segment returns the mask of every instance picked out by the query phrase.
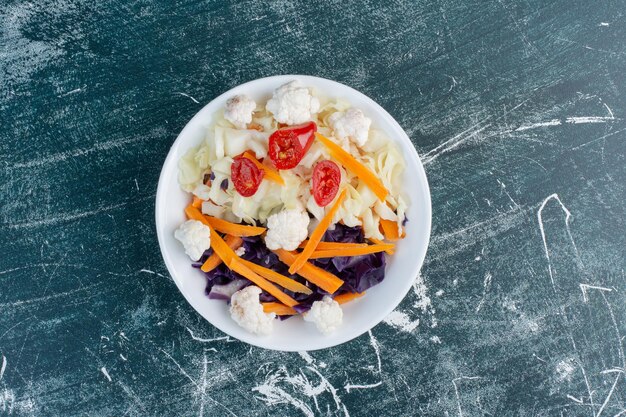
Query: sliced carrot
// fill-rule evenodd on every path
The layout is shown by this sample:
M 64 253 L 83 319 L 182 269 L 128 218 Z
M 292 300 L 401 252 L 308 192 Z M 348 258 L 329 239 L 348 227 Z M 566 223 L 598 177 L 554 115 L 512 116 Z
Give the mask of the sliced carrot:
M 393 255 L 395 251 L 394 249 L 395 247 L 392 243 L 392 248 L 385 250 L 386 253 L 390 255 Z M 369 238 L 370 241 L 375 244 L 384 244 L 384 242 L 380 240 L 372 238 Z
M 242 260 L 233 253 L 234 257 L 231 257 L 229 262 L 226 262 L 230 269 L 248 279 L 287 306 L 292 307 L 298 304 L 296 300 L 283 292 L 273 284 L 251 270 L 241 262 Z M 219 239 L 219 235 L 215 234 L 218 237 Z
M 292 279 L 265 267 L 243 259 L 240 261 L 247 267 L 264 278 L 290 291 L 308 294 L 312 294 L 312 290 L 306 286 Z
M 220 219 L 216 217 L 209 216 L 205 216 L 210 225 L 216 230 L 229 235 L 245 237 L 252 236 L 257 236 L 265 232 L 266 228 L 260 227 L 252 226 L 233 223 Z
M 210 229 L 211 245 L 214 251 L 230 269 L 241 275 L 251 281 L 263 290 L 270 294 L 283 303 L 291 307 L 298 304 L 296 300 L 284 293 L 276 286 L 264 278 L 252 271 L 241 262 L 241 260 L 222 238 L 215 231 L 206 217 L 195 207 L 190 205 L 184 210 L 189 218 L 200 221 L 207 225 Z
M 333 157 L 343 165 L 343 166 L 351 171 L 367 185 L 381 201 L 385 201 L 388 194 L 388 191 L 378 177 L 368 168 L 356 159 L 348 152 L 338 145 L 319 133 L 315 133 L 316 137 L 327 147 Z
M 280 175 L 278 171 L 269 166 L 265 165 L 258 161 L 254 155 L 247 151 L 242 155 L 246 158 L 250 160 L 260 169 L 264 171 L 264 178 L 275 182 L 281 185 L 286 185 L 283 179 Z
M 364 295 L 365 293 L 366 292 L 363 292 L 359 293 L 345 293 L 335 296 L 334 299 L 337 303 L 342 304 L 344 304 L 352 300 L 360 297 Z
M 343 256 L 357 256 L 375 253 L 379 252 L 383 252 L 390 249 L 393 249 L 393 245 L 389 244 L 381 244 L 379 245 L 371 245 L 363 247 L 340 249 L 320 250 L 316 250 L 310 255 L 309 259 L 315 259 L 336 257 Z
M 222 263 L 221 258 L 214 252 L 205 262 L 200 268 L 204 273 L 209 272 L 214 269 Z M 231 249 L 235 250 L 242 246 L 243 241 L 240 237 L 229 235 L 225 236 L 225 242 Z
M 294 315 L 299 314 L 294 309 L 285 305 L 281 303 L 273 302 L 265 302 L 267 303 L 262 303 L 264 312 L 267 313 L 274 313 L 279 316 L 290 315 Z
M 292 274 L 297 272 L 306 262 L 321 240 L 324 234 L 332 222 L 334 216 L 340 207 L 346 195 L 346 190 L 344 189 L 336 200 L 332 207 L 330 209 L 315 228 L 303 250 L 298 256 L 294 263 L 290 265 L 289 272 Z
M 316 286 L 331 294 L 335 292 L 340 288 L 344 281 L 333 274 L 322 269 L 306 261 L 303 266 L 299 269 L 298 274 Z M 274 251 L 282 262 L 288 265 L 292 265 L 295 261 L 298 255 L 297 253 L 287 251 L 282 249 L 279 249 Z
M 398 223 L 390 220 L 380 219 L 380 224 L 383 230 L 383 233 L 386 239 L 393 241 L 398 240 L 400 237 L 398 231 Z
M 365 247 L 368 245 L 365 243 L 352 243 L 332 242 L 328 242 L 322 241 L 317 244 L 315 249 L 318 250 L 346 249 L 350 248 L 361 247 Z M 304 248 L 308 242 L 307 239 L 300 244 L 299 248 Z
M 194 195 L 193 198 L 192 202 L 192 206 L 197 208 L 200 209 L 201 209 L 203 201 L 203 200 Z

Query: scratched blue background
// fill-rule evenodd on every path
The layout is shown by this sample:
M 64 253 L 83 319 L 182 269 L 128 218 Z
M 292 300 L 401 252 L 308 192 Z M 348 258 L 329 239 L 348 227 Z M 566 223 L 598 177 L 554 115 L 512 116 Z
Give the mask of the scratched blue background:
M 626 232 L 626 1 L 570 0 L 280 1 L 265 5 L 255 1 L 2 0 L 0 12 L 0 415 L 183 416 L 300 416 L 428 415 L 615 416 L 626 414 L 626 382 L 624 372 Z M 160 166 L 179 131 L 201 106 L 231 87 L 259 77 L 285 73 L 311 74 L 334 79 L 363 91 L 384 106 L 408 132 L 425 164 L 433 197 L 433 236 L 421 276 L 398 309 L 370 333 L 342 346 L 318 352 L 286 354 L 253 348 L 224 336 L 190 309 L 169 277 L 160 256 L 153 223 L 154 199 Z

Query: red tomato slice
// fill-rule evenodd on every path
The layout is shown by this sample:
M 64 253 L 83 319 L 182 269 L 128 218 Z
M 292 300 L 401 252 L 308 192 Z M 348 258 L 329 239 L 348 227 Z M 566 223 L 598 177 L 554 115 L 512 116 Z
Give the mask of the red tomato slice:
M 312 176 L 312 194 L 317 204 L 322 208 L 332 202 L 338 192 L 341 179 L 341 174 L 337 164 L 329 160 L 324 160 L 317 163 L 314 168 Z
M 309 149 L 313 142 L 317 128 L 315 122 L 309 122 L 302 124 L 278 129 L 269 137 L 269 156 L 274 165 L 277 169 L 290 169 L 296 167 Z
M 234 187 L 239 194 L 245 197 L 248 197 L 254 195 L 258 189 L 264 176 L 264 171 L 260 169 L 250 160 L 242 156 L 236 156 L 231 166 L 231 176 Z

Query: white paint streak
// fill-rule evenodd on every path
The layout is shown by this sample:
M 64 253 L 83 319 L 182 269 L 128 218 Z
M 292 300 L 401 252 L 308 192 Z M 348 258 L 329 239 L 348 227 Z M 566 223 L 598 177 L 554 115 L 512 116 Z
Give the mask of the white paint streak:
M 151 270 L 146 269 L 142 269 L 138 272 L 142 273 L 146 273 L 155 275 L 160 277 L 167 278 L 167 277 L 161 274 Z
M 391 312 L 384 320 L 385 323 L 391 326 L 404 332 L 410 333 L 414 330 L 419 326 L 419 318 L 413 321 L 409 318 L 407 314 L 396 310 Z
M 197 104 L 200 104 L 198 100 L 197 100 L 193 97 L 185 93 L 181 92 L 174 92 L 174 94 L 176 94 L 190 98 L 191 100 Z
M 460 376 L 462 377 L 454 378 L 452 381 L 454 387 L 456 399 L 457 401 L 458 413 L 459 417 L 463 417 L 463 415 L 460 398 L 458 387 L 456 382 L 458 381 L 465 380 L 474 380 L 481 379 L 481 377 L 473 376 L 474 377 Z
M 603 116 L 584 116 L 580 117 L 570 117 L 566 118 L 565 122 L 572 124 L 587 124 L 604 123 L 615 120 L 619 120 L 610 115 L 609 117 Z
M 607 22 L 600 22 L 599 26 L 604 27 L 608 27 L 610 24 Z
M 108 379 L 109 382 L 112 382 L 112 379 L 107 370 L 104 366 L 100 368 L 100 370 L 104 376 Z
M 580 288 L 583 296 L 583 300 L 586 304 L 588 301 L 587 294 L 587 290 L 590 289 L 595 289 L 601 291 L 611 292 L 613 290 L 610 288 L 608 288 L 596 286 L 580 283 Z
M 228 336 L 219 337 L 208 339 L 202 338 L 195 336 L 192 330 L 187 327 L 187 330 L 190 334 L 193 340 L 200 341 L 198 342 L 208 343 L 218 341 L 224 341 L 228 343 L 233 342 L 233 340 Z
M 0 368 L 0 379 L 1 381 L 3 377 L 6 369 L 7 364 L 7 360 L 5 356 L 3 354 L 2 359 L 2 364 Z
M 577 258 L 580 263 L 580 258 L 578 250 L 574 240 L 571 234 L 569 222 L 570 221 L 571 213 L 564 205 L 557 194 L 555 193 L 547 197 L 541 204 L 537 213 L 538 222 L 543 243 L 545 256 L 548 262 L 548 271 L 553 289 L 556 294 L 556 286 L 554 280 L 552 263 L 551 262 L 543 221 L 542 212 L 546 205 L 551 199 L 555 199 L 560 205 L 562 209 L 566 214 L 565 221 L 566 230 L 569 237 L 575 250 Z
M 489 119 L 486 119 L 474 125 L 455 136 L 447 140 L 422 156 L 422 161 L 424 165 L 429 164 L 440 156 L 456 148 L 466 141 L 477 135 L 491 125 L 488 124 L 478 129 L 474 129 Z
M 515 129 L 515 131 L 523 131 L 530 130 L 538 128 L 552 126 L 556 126 L 561 124 L 561 121 L 557 119 L 553 119 L 548 121 L 529 124 L 527 125 L 523 125 Z
M 579 399 L 568 394 L 566 397 L 580 404 L 584 404 L 583 400 L 581 399 Z
M 126 357 L 122 354 L 119 355 L 120 357 L 123 361 L 127 361 L 128 360 L 127 357 Z
M 605 408 L 609 401 L 621 376 L 622 372 L 619 372 L 616 377 L 614 382 L 609 392 L 595 417 L 600 417 Z
M 487 272 L 484 279 L 483 284 L 483 294 L 481 299 L 475 310 L 478 313 L 483 306 L 485 302 L 487 293 L 491 287 L 492 278 L 492 274 L 489 272 Z
M 180 374 L 184 376 L 191 382 L 196 386 L 196 388 L 200 389 L 200 387 L 197 382 L 193 379 L 171 355 L 162 349 L 158 349 L 164 354 L 176 365 L 179 370 Z
M 313 364 L 314 360 L 308 352 L 304 351 L 301 351 L 297 353 L 308 363 L 306 364 Z
M 381 385 L 383 381 L 379 381 L 379 382 L 372 384 L 363 385 L 355 384 L 346 384 L 344 387 L 345 391 L 349 393 L 351 389 L 369 389 L 377 387 Z
M 379 375 L 382 371 L 382 365 L 380 352 L 380 348 L 379 344 L 377 340 L 373 335 L 372 331 L 370 330 L 369 329 L 368 333 L 370 337 L 370 343 L 374 350 L 377 358 L 377 367 Z

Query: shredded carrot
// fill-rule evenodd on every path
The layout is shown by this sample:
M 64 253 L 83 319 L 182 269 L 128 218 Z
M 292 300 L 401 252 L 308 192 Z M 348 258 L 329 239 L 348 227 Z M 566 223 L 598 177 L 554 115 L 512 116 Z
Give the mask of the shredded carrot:
M 287 306 L 292 307 L 298 304 L 296 300 L 283 292 L 273 284 L 251 270 L 241 262 L 242 260 L 233 253 L 234 256 L 230 258 L 230 260 L 227 264 L 230 269 L 248 279 L 265 291 L 273 296 Z M 218 237 L 219 239 L 219 235 L 215 234 Z
M 193 198 L 192 203 L 193 207 L 195 207 L 199 209 L 201 209 L 203 201 L 203 200 L 194 195 Z
M 320 250 L 316 250 L 310 255 L 309 259 L 329 258 L 333 257 L 346 256 L 357 256 L 375 253 L 379 252 L 383 252 L 390 249 L 393 249 L 393 245 L 387 244 L 381 244 L 379 245 L 371 245 L 363 247 L 340 249 Z
M 221 258 L 214 252 L 205 262 L 200 269 L 204 272 L 210 272 L 222 263 Z M 242 246 L 243 240 L 239 237 L 230 235 L 226 235 L 225 242 L 231 249 L 235 250 Z
M 240 261 L 247 267 L 264 278 L 290 291 L 308 294 L 312 294 L 312 290 L 306 286 L 292 279 L 265 267 L 243 259 Z
M 278 171 L 269 166 L 265 165 L 256 159 L 256 157 L 248 151 L 247 151 L 242 155 L 246 158 L 250 160 L 260 169 L 264 171 L 264 178 L 275 182 L 281 185 L 286 185 L 283 179 L 280 175 Z
M 265 302 L 267 303 L 262 303 L 264 312 L 267 313 L 274 313 L 279 316 L 294 315 L 299 314 L 294 309 L 285 305 L 281 303 L 273 302 Z
M 365 293 L 366 292 L 363 292 L 359 293 L 345 293 L 335 296 L 334 299 L 337 303 L 342 304 L 344 304 L 352 300 L 360 297 L 364 295 Z
M 265 232 L 266 228 L 260 227 L 252 226 L 233 223 L 214 217 L 210 216 L 206 216 L 206 218 L 209 223 L 214 229 L 218 231 L 229 235 L 245 237 L 252 236 L 257 236 Z
M 393 244 L 389 244 L 392 245 L 392 248 L 385 250 L 386 253 L 390 255 L 393 255 L 395 251 L 394 249 L 394 245 Z M 375 244 L 384 244 L 384 242 L 380 240 L 372 238 L 369 238 L 370 241 Z
M 383 233 L 386 239 L 393 241 L 398 240 L 400 237 L 398 231 L 398 223 L 390 220 L 380 219 L 380 224 L 383 230 Z
M 298 274 L 316 286 L 331 294 L 335 292 L 340 288 L 344 281 L 333 274 L 322 269 L 306 261 L 303 266 L 299 269 Z M 295 261 L 298 255 L 297 253 L 287 251 L 282 249 L 279 249 L 274 251 L 282 262 L 288 265 L 292 265 Z
M 317 244 L 315 250 L 326 250 L 341 249 L 345 249 L 359 247 L 365 247 L 368 245 L 365 243 L 352 243 L 332 242 L 328 242 L 322 241 Z M 304 240 L 300 245 L 299 248 L 304 248 L 308 242 L 308 240 Z
M 230 269 L 251 281 L 263 290 L 270 294 L 283 303 L 291 307 L 298 304 L 296 300 L 284 293 L 276 286 L 264 278 L 255 273 L 242 263 L 240 258 L 236 254 L 213 228 L 207 218 L 195 207 L 189 205 L 185 210 L 188 217 L 202 222 L 209 227 L 210 231 L 211 245 L 214 251 Z
M 388 194 L 388 191 L 383 184 L 372 171 L 356 159 L 348 152 L 338 145 L 319 133 L 315 133 L 316 137 L 327 147 L 333 157 L 339 161 L 342 165 L 351 171 L 367 185 L 381 201 L 385 201 Z
M 297 272 L 306 262 L 317 246 L 326 231 L 331 224 L 334 216 L 340 207 L 346 195 L 346 190 L 344 189 L 336 200 L 334 204 L 322 219 L 312 233 L 305 247 L 291 266 L 288 271 L 292 274 Z

